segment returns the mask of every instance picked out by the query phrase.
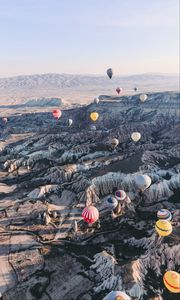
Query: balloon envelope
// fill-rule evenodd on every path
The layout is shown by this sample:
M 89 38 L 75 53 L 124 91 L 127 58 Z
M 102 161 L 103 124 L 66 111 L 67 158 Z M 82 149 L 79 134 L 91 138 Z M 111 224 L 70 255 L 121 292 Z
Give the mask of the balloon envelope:
M 3 119 L 4 124 L 5 123 L 9 122 L 8 121 L 8 120 L 5 116 Z
M 70 127 L 72 125 L 73 121 L 72 119 L 68 119 L 68 126 Z
M 134 89 L 135 92 L 138 90 L 136 86 Z
M 106 201 L 107 207 L 111 208 L 112 209 L 116 208 L 118 204 L 118 202 L 116 198 L 109 196 L 111 197 L 108 197 Z
M 164 274 L 163 279 L 164 284 L 169 291 L 173 293 L 180 293 L 180 274 L 174 271 L 168 271 Z
M 147 175 L 139 174 L 141 175 L 136 175 L 135 178 L 135 182 L 139 190 L 140 189 L 142 191 L 143 191 L 148 188 L 151 184 L 151 182 L 152 182 L 150 177 Z
M 172 215 L 170 211 L 166 209 L 160 209 L 157 214 L 158 219 L 164 220 L 171 221 L 172 217 Z
M 141 102 L 145 102 L 147 100 L 148 96 L 145 94 L 141 94 L 140 97 Z
M 96 130 L 96 126 L 95 125 L 91 125 L 90 128 L 90 130 L 95 131 Z
M 126 293 L 119 291 L 112 291 L 107 295 L 106 294 L 105 298 L 102 299 L 104 300 L 131 300 L 131 299 Z
M 141 138 L 141 134 L 138 132 L 133 132 L 131 135 L 131 139 L 135 142 L 139 141 Z
M 94 103 L 98 104 L 99 102 L 100 101 L 98 97 L 97 96 L 94 100 Z
M 119 143 L 119 140 L 115 138 L 114 137 L 111 141 L 111 145 L 117 147 Z
M 108 68 L 110 69 L 107 69 L 107 74 L 110 79 L 111 79 L 113 75 L 113 71 L 112 68 Z
M 117 200 L 122 201 L 126 198 L 126 194 L 125 191 L 121 190 L 117 190 L 115 193 L 115 196 Z
M 92 224 L 96 222 L 99 218 L 99 212 L 96 207 L 92 206 L 87 206 L 89 207 L 85 207 L 82 212 L 82 216 L 85 222 L 89 223 L 87 224 Z
M 117 87 L 116 90 L 116 91 L 118 94 L 122 92 L 122 88 Z
M 54 118 L 58 120 L 61 116 L 62 114 L 62 113 L 59 109 L 55 109 L 55 111 L 54 109 L 52 113 Z
M 165 220 L 158 220 L 156 223 L 155 228 L 157 232 L 160 236 L 167 236 L 171 234 L 172 230 L 172 226 L 170 222 Z
M 100 115 L 96 112 L 92 112 L 90 115 L 91 120 L 95 122 L 96 121 L 98 120 L 99 116 Z

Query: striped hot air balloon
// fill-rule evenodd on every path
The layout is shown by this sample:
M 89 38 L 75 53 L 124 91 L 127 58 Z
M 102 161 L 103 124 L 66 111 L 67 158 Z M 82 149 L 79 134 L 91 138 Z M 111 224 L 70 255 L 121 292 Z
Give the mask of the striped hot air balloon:
M 121 190 L 117 190 L 115 193 L 115 196 L 117 200 L 122 201 L 126 198 L 126 194 L 125 191 Z
M 168 271 L 164 274 L 163 279 L 164 283 L 166 287 L 170 292 L 175 293 L 180 293 L 180 274 L 174 271 Z
M 171 221 L 172 217 L 172 215 L 170 211 L 166 209 L 160 209 L 157 214 L 158 219 L 162 220 Z
M 93 206 L 87 206 L 89 207 L 85 207 L 82 212 L 82 216 L 85 222 L 89 223 L 87 224 L 92 224 L 96 222 L 99 218 L 99 212 L 97 208 Z

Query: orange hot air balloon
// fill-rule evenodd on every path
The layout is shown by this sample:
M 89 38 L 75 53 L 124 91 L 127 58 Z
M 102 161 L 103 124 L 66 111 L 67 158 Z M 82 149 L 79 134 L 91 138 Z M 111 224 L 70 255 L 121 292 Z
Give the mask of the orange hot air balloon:
M 164 284 L 169 291 L 173 293 L 180 293 L 180 274 L 174 271 L 168 271 L 164 274 L 163 278 Z
M 62 114 L 61 110 L 57 109 L 55 109 L 54 111 L 53 109 L 52 115 L 53 113 L 53 117 L 57 120 L 61 117 Z
M 87 224 L 92 224 L 96 222 L 99 218 L 99 212 L 97 208 L 93 206 L 87 206 L 89 207 L 85 207 L 82 212 L 82 216 L 85 222 L 89 223 Z
M 117 87 L 116 90 L 116 91 L 119 95 L 122 91 L 122 88 Z

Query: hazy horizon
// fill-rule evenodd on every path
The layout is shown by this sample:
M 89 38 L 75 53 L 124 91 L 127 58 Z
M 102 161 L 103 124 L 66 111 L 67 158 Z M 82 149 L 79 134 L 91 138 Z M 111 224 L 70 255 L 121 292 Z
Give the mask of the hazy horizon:
M 51 72 L 47 73 L 43 73 L 21 74 L 14 75 L 10 76 L 6 76 L 2 77 L 0 75 L 0 79 L 4 79 L 13 77 L 34 76 L 51 75 L 57 75 L 78 76 L 82 76 L 99 77 L 104 77 L 108 76 L 105 74 L 95 73 L 97 74 L 89 73 L 68 73 L 62 72 L 56 73 Z M 179 76 L 179 74 L 178 72 L 174 73 L 170 73 L 152 72 L 144 72 L 144 73 L 120 74 L 115 74 L 116 77 L 123 77 L 140 76 L 147 75 L 162 76 Z
M 104 75 L 108 67 L 112 67 L 116 75 L 123 76 L 151 73 L 179 74 L 179 0 L 153 0 L 149 2 L 142 0 L 116 0 L 112 1 L 106 0 L 76 0 L 59 1 L 55 0 L 13 0 L 0 0 L 0 30 L 1 52 L 0 63 L 1 67 L 0 78 L 24 75 L 45 74 L 50 73 L 80 75 Z

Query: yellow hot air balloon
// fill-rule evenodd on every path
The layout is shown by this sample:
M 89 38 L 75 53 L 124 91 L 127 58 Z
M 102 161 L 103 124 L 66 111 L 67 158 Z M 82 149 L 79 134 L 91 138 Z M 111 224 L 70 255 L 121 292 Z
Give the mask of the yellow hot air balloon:
M 168 271 L 164 274 L 163 278 L 164 284 L 169 291 L 173 293 L 180 293 L 180 274 L 174 271 Z
M 99 116 L 100 115 L 96 112 L 92 112 L 90 115 L 91 120 L 95 122 L 96 121 L 98 120 Z
M 157 232 L 160 236 L 167 236 L 171 234 L 172 232 L 172 226 L 170 222 L 165 220 L 158 220 L 156 223 L 155 228 Z

